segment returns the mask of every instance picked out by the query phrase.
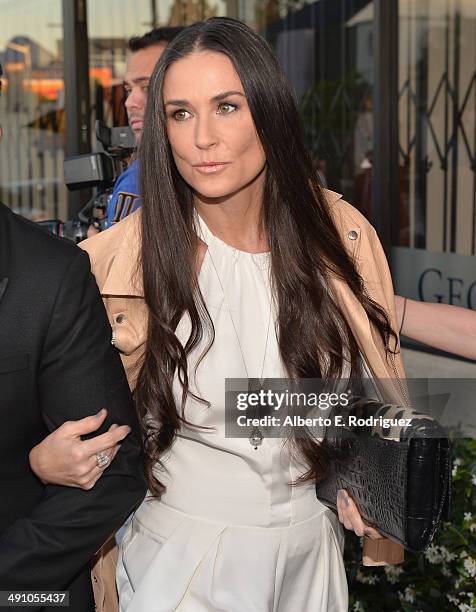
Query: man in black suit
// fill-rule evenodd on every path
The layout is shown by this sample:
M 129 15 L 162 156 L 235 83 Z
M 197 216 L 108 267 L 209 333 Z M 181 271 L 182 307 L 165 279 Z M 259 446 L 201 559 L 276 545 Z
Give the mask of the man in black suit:
M 143 498 L 146 490 L 130 392 L 120 360 L 111 344 L 111 331 L 99 292 L 91 273 L 87 254 L 72 244 L 48 234 L 0 204 L 0 556 L 0 591 L 16 592 L 21 591 L 69 590 L 71 612 L 92 612 L 94 608 L 88 561 Z M 97 413 L 103 408 L 108 409 L 108 417 L 95 435 L 102 434 L 103 448 L 98 448 L 98 465 L 109 461 L 99 451 L 114 446 L 117 441 L 125 437 L 115 458 L 94 487 L 89 490 L 43 485 L 29 467 L 29 451 L 50 432 L 66 421 L 74 421 Z M 105 432 L 112 423 L 121 425 L 113 431 Z M 39 605 L 24 610 L 42 609 Z M 86 444 L 95 445 L 92 438 Z

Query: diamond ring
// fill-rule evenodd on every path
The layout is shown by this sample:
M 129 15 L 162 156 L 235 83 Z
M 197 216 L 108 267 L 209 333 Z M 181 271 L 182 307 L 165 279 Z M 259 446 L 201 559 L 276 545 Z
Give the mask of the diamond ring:
M 97 452 L 96 457 L 98 467 L 102 468 L 107 466 L 108 465 L 110 460 L 109 457 L 105 451 L 102 451 L 98 453 Z

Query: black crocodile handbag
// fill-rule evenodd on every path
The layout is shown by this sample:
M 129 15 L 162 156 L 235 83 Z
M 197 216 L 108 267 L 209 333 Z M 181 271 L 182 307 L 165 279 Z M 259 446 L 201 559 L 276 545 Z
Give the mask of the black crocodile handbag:
M 437 421 L 428 416 L 405 407 L 359 398 L 352 406 L 343 419 L 346 426 L 339 436 L 335 428 L 329 441 L 332 459 L 327 477 L 316 485 L 317 496 L 320 501 L 336 510 L 337 490 L 344 488 L 356 504 L 365 522 L 374 527 L 383 535 L 398 543 L 411 552 L 422 552 L 429 546 L 441 521 L 449 519 L 449 511 L 451 476 L 451 451 L 449 439 L 445 431 Z M 364 419 L 365 425 L 352 425 L 357 419 Z M 347 420 L 350 415 L 354 415 L 354 420 Z M 401 419 L 398 425 L 392 424 Z

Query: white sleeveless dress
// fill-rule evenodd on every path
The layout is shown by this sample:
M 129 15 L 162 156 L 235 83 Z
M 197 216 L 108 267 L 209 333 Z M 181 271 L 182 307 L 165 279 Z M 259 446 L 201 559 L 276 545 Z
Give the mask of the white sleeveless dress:
M 191 423 L 212 429 L 184 427 L 164 460 L 167 472 L 156 473 L 167 488 L 160 501 L 146 498 L 135 514 L 121 544 L 117 577 L 121 612 L 345 612 L 348 607 L 347 583 L 343 561 L 343 531 L 334 513 L 317 500 L 313 483 L 290 487 L 290 483 L 303 472 L 303 468 L 290 458 L 280 439 L 265 439 L 256 451 L 247 438 L 225 438 L 224 423 L 225 378 L 246 378 L 238 334 L 249 377 L 285 378 L 274 328 L 275 312 L 271 313 L 270 266 L 269 253 L 251 254 L 234 249 L 212 235 L 202 219 L 198 218 L 200 234 L 208 246 L 199 277 L 199 284 L 215 328 L 214 344 L 198 367 L 195 376 L 190 375 L 192 390 L 211 403 L 210 407 L 189 398 L 186 407 L 186 417 Z M 190 329 L 189 318 L 184 316 L 177 329 L 177 336 L 185 343 Z M 191 355 L 189 372 L 193 373 L 206 337 L 201 347 Z M 175 394 L 179 399 L 181 390 L 176 381 Z M 233 325 L 228 306 L 232 308 Z

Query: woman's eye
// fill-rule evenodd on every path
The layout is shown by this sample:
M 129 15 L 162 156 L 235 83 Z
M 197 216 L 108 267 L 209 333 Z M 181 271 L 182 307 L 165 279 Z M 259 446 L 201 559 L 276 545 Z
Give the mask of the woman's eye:
M 218 105 L 218 112 L 222 114 L 229 114 L 237 110 L 237 106 L 233 104 L 224 102 Z
M 191 116 L 189 112 L 183 109 L 179 109 L 181 110 L 174 111 L 172 115 L 175 120 L 180 121 L 186 120 L 189 116 Z

